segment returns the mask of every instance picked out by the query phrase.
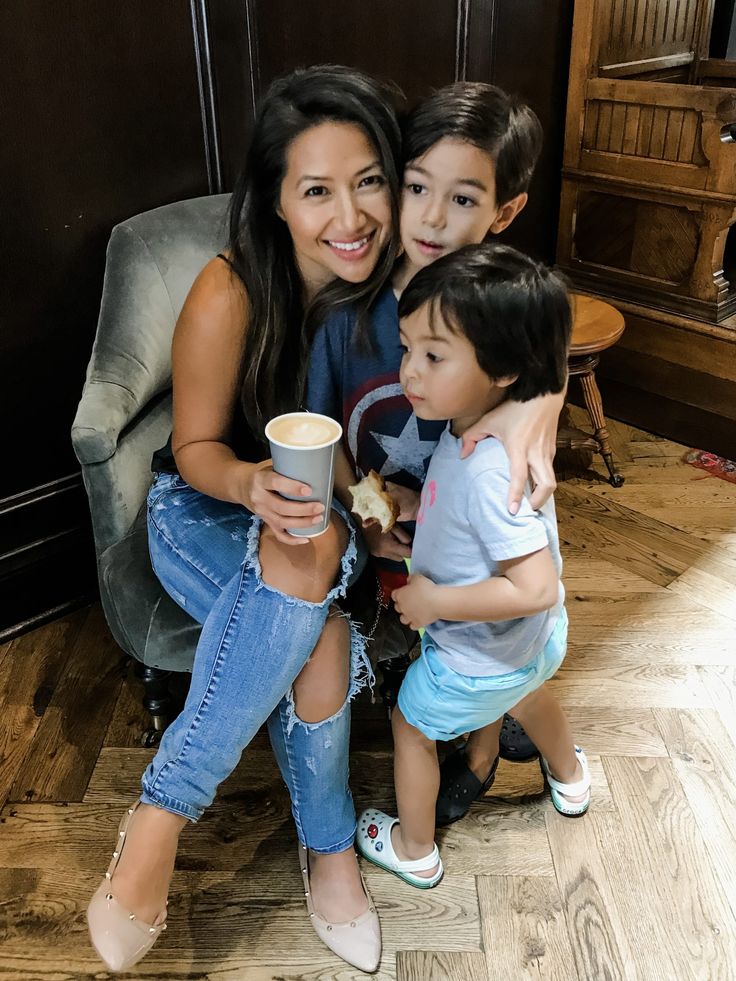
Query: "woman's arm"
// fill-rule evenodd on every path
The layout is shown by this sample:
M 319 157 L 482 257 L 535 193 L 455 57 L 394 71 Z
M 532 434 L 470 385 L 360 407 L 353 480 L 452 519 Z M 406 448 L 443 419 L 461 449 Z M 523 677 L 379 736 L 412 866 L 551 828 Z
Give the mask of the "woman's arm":
M 549 548 L 544 548 L 526 556 L 498 563 L 501 575 L 468 586 L 446 586 L 436 584 L 424 576 L 411 575 L 408 585 L 394 591 L 393 599 L 402 621 L 417 629 L 437 620 L 480 622 L 495 622 L 530 616 L 551 608 L 557 601 L 559 589 L 558 576 Z
M 565 402 L 565 391 L 536 398 L 523 403 L 508 401 L 486 415 L 463 435 L 462 458 L 469 456 L 479 441 L 489 436 L 495 436 L 503 443 L 509 458 L 511 477 L 508 499 L 508 511 L 517 514 L 527 480 L 531 478 L 534 488 L 530 503 L 534 509 L 540 508 L 554 491 L 556 485 L 553 464 L 555 454 L 558 418 Z
M 255 466 L 238 461 L 229 444 L 232 420 L 238 393 L 240 367 L 244 349 L 247 308 L 245 292 L 222 260 L 212 259 L 195 280 L 182 309 L 175 329 L 172 348 L 173 408 L 172 448 L 181 476 L 195 489 L 220 500 L 243 503 L 242 480 Z
M 172 351 L 173 393 L 173 422 L 172 447 L 179 472 L 191 486 L 209 496 L 225 501 L 242 504 L 269 524 L 279 540 L 289 544 L 303 544 L 309 541 L 288 535 L 283 528 L 311 525 L 323 509 L 316 503 L 289 502 L 280 497 L 280 493 L 309 496 L 310 488 L 299 482 L 274 474 L 269 461 L 258 464 L 239 461 L 230 445 L 232 422 L 238 404 L 248 311 L 247 297 L 242 285 L 222 260 L 212 259 L 198 276 L 186 300 L 175 328 Z

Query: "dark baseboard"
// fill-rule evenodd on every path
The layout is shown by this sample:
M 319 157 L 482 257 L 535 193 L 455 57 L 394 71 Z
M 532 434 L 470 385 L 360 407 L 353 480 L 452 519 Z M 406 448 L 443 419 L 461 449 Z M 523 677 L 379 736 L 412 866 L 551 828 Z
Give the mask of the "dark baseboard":
M 93 600 L 97 594 L 97 578 L 93 539 L 86 495 L 79 472 L 0 501 L 0 642 L 6 641 Z
M 711 412 L 673 400 L 664 396 L 628 386 L 622 382 L 604 378 L 597 378 L 606 415 L 652 433 L 682 444 L 687 447 L 706 450 L 732 460 L 736 458 L 736 426 L 733 421 Z M 571 398 L 576 404 L 582 404 L 582 399 L 576 395 Z

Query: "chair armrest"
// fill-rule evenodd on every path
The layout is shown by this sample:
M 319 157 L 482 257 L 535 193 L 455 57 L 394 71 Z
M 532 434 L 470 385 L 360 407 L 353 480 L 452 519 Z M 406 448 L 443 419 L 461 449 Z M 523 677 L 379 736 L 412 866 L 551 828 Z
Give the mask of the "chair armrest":
M 114 454 L 120 434 L 150 400 L 170 385 L 171 346 L 176 314 L 159 266 L 142 238 L 127 222 L 114 227 L 109 243 L 98 327 L 81 399 L 72 428 L 72 441 L 76 455 L 82 464 L 101 462 Z
M 99 463 L 114 455 L 120 436 L 154 397 L 170 388 L 171 379 L 171 344 L 176 320 L 196 275 L 226 240 L 226 216 L 230 195 L 222 194 L 176 202 L 133 217 L 113 228 L 109 243 L 98 326 L 82 396 L 72 428 L 72 443 L 81 464 Z
M 116 451 L 120 435 L 127 425 L 138 413 L 138 403 L 133 393 L 117 383 L 91 380 L 87 382 L 72 427 L 72 440 L 74 451 L 80 463 L 84 465 L 102 462 L 113 456 Z

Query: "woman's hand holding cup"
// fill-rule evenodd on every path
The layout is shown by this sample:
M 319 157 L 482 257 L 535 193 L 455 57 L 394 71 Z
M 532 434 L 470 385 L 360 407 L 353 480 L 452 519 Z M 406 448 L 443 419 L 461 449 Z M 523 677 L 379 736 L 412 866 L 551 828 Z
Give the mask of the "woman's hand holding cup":
M 266 487 L 272 494 L 291 495 L 296 501 L 279 503 L 271 502 L 274 513 L 289 520 L 280 523 L 278 531 L 284 535 L 283 542 L 321 535 L 329 527 L 333 490 L 337 446 L 342 436 L 342 427 L 334 420 L 321 414 L 298 411 L 277 416 L 265 426 L 265 435 L 271 447 L 273 476 Z M 311 497 L 309 504 L 301 501 L 302 497 Z
M 249 471 L 244 492 L 244 504 L 253 513 L 259 517 L 270 527 L 278 541 L 291 545 L 306 544 L 309 539 L 290 535 L 285 528 L 308 528 L 321 523 L 325 508 L 320 502 L 310 501 L 300 502 L 285 499 L 282 495 L 288 495 L 292 497 L 311 497 L 312 490 L 307 484 L 275 473 L 270 460 Z

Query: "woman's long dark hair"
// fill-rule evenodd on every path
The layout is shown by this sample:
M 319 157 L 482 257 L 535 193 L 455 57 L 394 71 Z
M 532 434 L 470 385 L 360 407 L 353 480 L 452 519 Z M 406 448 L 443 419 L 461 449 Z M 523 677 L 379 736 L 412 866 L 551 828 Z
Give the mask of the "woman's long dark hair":
M 229 245 L 233 267 L 244 283 L 248 298 L 248 320 L 242 376 L 241 401 L 246 420 L 255 436 L 262 439 L 264 426 L 272 416 L 298 408 L 304 396 L 309 350 L 316 328 L 332 310 L 349 302 L 356 313 L 358 334 L 367 334 L 370 308 L 391 272 L 399 242 L 399 181 L 400 133 L 396 115 L 401 93 L 355 70 L 340 66 L 322 65 L 296 71 L 272 83 L 260 107 L 244 169 L 231 201 Z M 277 215 L 281 186 L 287 166 L 287 151 L 292 141 L 309 128 L 328 121 L 357 124 L 375 149 L 391 196 L 392 231 L 372 274 L 364 283 L 354 284 L 336 279 L 321 289 L 305 308 L 304 285 L 295 260 L 292 240 L 286 223 Z

